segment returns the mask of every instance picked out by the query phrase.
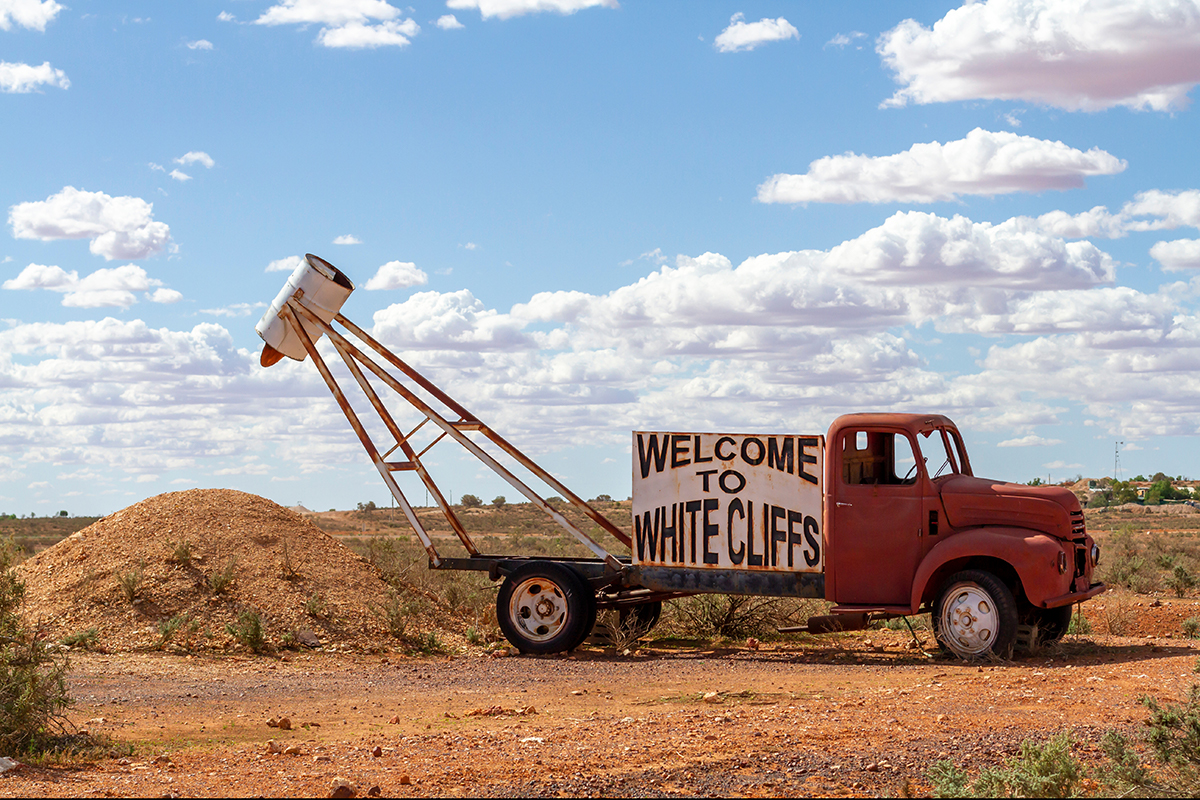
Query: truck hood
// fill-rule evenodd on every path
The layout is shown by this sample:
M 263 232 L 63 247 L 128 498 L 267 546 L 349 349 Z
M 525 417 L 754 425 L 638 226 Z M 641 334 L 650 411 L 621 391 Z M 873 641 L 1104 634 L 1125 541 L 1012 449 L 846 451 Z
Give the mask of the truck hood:
M 955 475 L 940 481 L 940 492 L 948 523 L 956 528 L 1002 525 L 1036 530 L 1063 539 L 1071 539 L 1073 517 L 1078 517 L 1082 523 L 1082 511 L 1078 500 L 1072 492 L 1064 487 L 1048 486 L 1030 486 L 961 475 Z

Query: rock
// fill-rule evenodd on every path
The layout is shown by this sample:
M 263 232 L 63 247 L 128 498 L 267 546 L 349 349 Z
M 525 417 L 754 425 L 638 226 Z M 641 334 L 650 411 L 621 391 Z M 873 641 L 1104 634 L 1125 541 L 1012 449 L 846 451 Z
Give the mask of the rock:
M 344 778 L 340 777 L 335 777 L 331 783 L 330 798 L 352 798 L 356 797 L 356 792 L 352 784 Z
M 282 748 L 279 743 L 272 739 L 268 741 L 266 745 L 266 749 L 269 754 L 278 754 L 282 753 Z
M 935 720 L 940 723 L 943 722 L 946 718 L 946 714 L 937 714 Z
M 410 776 L 406 774 L 402 774 L 398 781 L 400 785 L 411 785 L 412 782 Z
M 23 766 L 22 763 L 7 757 L 0 757 L 0 774 L 4 774 L 14 770 L 16 770 Z
M 315 649 L 321 647 L 322 643 L 319 637 L 312 631 L 308 629 L 300 629 L 295 632 L 296 640 L 302 645 L 306 647 Z
M 302 748 L 298 745 L 288 745 L 283 751 L 284 754 L 289 755 L 298 756 L 303 754 Z
M 378 758 L 382 756 L 383 752 L 381 747 L 377 745 L 371 750 L 371 754 L 374 758 Z
M 331 762 L 331 757 L 326 754 L 318 754 L 313 757 L 314 763 Z
M 759 649 L 760 643 L 758 639 L 752 637 L 747 639 L 746 643 L 746 647 L 752 651 L 756 651 Z
M 703 702 L 712 704 L 720 702 L 719 692 L 713 691 L 704 693 L 702 698 Z
M 277 727 L 281 730 L 286 731 L 290 731 L 292 728 L 292 724 L 290 718 L 286 717 L 280 717 L 277 722 Z
M 389 724 L 397 724 L 401 721 L 398 715 L 395 715 L 388 720 Z
M 279 727 L 278 720 L 273 717 L 268 719 L 266 723 L 268 727 L 275 728 Z
M 869 772 L 879 772 L 880 768 L 879 764 L 873 762 L 865 766 L 865 770 Z
M 367 795 L 370 797 L 379 797 L 381 794 L 381 788 L 377 785 L 372 785 L 368 790 Z

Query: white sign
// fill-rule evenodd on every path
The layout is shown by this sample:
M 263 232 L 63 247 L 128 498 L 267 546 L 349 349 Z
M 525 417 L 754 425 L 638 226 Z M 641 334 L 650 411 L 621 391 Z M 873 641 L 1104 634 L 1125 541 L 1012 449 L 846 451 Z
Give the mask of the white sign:
M 633 432 L 633 563 L 638 565 L 808 572 L 822 572 L 824 551 L 822 532 L 824 436 L 646 432 Z

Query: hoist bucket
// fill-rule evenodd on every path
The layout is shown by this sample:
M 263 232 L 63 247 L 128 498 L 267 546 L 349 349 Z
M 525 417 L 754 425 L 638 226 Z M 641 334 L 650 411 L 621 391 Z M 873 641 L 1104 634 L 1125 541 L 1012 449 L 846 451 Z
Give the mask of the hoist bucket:
M 265 368 L 274 364 L 285 356 L 301 362 L 306 358 L 307 352 L 297 333 L 283 316 L 281 311 L 293 297 L 327 324 L 335 317 L 355 287 L 352 281 L 333 265 L 314 255 L 308 254 L 293 273 L 257 325 L 256 330 L 265 343 L 260 362 Z M 301 318 L 300 324 L 314 343 L 323 335 L 323 331 L 312 322 Z

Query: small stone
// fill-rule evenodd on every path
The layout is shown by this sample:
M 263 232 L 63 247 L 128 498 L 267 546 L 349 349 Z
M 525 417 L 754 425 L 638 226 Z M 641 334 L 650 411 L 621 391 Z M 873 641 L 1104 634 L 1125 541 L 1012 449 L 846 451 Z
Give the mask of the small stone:
M 266 745 L 267 752 L 270 754 L 278 754 L 282 753 L 282 747 L 279 743 L 274 740 L 269 740 Z
M 713 703 L 718 703 L 720 700 L 719 692 L 713 691 L 704 693 L 702 698 L 703 702 L 712 704 Z
M 344 778 L 340 777 L 335 777 L 331 783 L 330 798 L 355 798 L 356 792 L 352 784 Z
M 394 715 L 388 720 L 389 724 L 397 724 L 401 721 L 398 715 Z
M 367 795 L 370 797 L 379 797 L 381 794 L 381 788 L 377 785 L 372 785 L 368 790 Z
M 752 637 L 747 639 L 746 643 L 746 647 L 751 650 L 756 652 L 759 648 L 761 642 L 757 639 Z
M 412 782 L 410 776 L 406 774 L 402 774 L 398 781 L 400 785 L 411 785 Z
M 298 756 L 303 754 L 302 748 L 298 745 L 288 745 L 282 752 L 287 755 Z
M 22 763 L 8 757 L 0 757 L 0 775 L 18 769 L 23 766 Z
M 575 696 L 579 696 L 585 694 L 585 691 L 576 689 L 571 691 L 571 695 Z
M 381 747 L 377 745 L 371 750 L 371 754 L 374 758 L 378 758 L 382 756 L 383 752 Z
M 292 724 L 290 718 L 286 717 L 280 717 L 277 722 L 277 727 L 281 730 L 286 731 L 290 731 L 292 728 Z
M 871 772 L 878 772 L 880 768 L 878 764 L 873 762 L 865 766 L 866 771 Z
M 279 727 L 279 721 L 273 717 L 268 719 L 266 723 L 268 727 L 275 728 Z
M 319 637 L 312 631 L 308 629 L 301 629 L 296 631 L 296 640 L 302 645 L 306 647 L 315 649 L 321 647 L 322 643 Z
M 936 722 L 942 723 L 946 718 L 946 715 L 944 714 L 938 714 L 935 718 Z
M 326 754 L 318 754 L 313 757 L 313 761 L 316 763 L 331 762 L 331 757 Z

